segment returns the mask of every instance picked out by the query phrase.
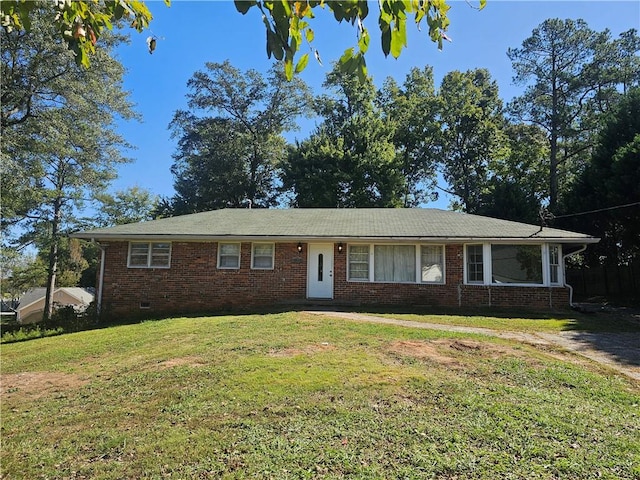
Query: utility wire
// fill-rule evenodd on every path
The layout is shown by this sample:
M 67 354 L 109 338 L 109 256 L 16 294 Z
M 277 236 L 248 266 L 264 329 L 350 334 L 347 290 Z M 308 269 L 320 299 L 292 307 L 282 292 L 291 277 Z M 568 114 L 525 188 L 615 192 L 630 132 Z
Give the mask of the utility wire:
M 640 205 L 640 202 L 634 202 L 632 203 L 599 209 L 583 212 L 573 214 L 559 215 L 557 216 L 553 215 L 554 219 L 571 217 L 584 215 L 617 209 L 623 208 Z

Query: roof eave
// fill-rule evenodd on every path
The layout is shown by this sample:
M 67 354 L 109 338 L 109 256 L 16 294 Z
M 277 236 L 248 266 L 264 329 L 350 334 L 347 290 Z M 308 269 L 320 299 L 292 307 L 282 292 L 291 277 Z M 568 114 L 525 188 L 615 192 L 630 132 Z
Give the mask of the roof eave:
M 369 241 L 436 242 L 457 243 L 480 242 L 503 242 L 536 243 L 540 242 L 582 244 L 594 244 L 599 242 L 601 238 L 591 237 L 530 236 L 498 237 L 466 236 L 370 236 L 302 235 L 211 235 L 141 234 L 93 234 L 80 232 L 69 236 L 94 241 L 173 241 L 178 242 L 217 241 L 221 240 L 234 241 L 306 241 L 334 241 L 338 242 Z

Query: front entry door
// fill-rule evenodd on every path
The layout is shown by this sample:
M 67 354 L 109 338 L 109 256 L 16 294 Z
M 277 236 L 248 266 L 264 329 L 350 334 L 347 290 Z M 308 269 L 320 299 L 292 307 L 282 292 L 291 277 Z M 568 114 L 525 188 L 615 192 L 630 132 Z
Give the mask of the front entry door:
M 329 299 L 333 298 L 333 244 L 308 244 L 308 255 L 307 294 L 308 298 L 316 298 Z

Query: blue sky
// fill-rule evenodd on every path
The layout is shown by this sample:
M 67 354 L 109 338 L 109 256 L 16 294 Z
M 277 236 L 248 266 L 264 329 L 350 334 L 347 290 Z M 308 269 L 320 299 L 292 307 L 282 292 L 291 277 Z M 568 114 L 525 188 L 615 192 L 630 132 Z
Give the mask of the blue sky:
M 252 68 L 266 74 L 273 61 L 266 57 L 264 27 L 258 9 L 251 9 L 245 17 L 236 11 L 232 1 L 193 1 L 173 0 L 170 9 L 161 1 L 146 1 L 154 16 L 150 29 L 140 34 L 132 32 L 130 45 L 118 47 L 117 55 L 128 71 L 125 77 L 125 87 L 143 118 L 141 122 L 121 122 L 118 130 L 136 149 L 127 153 L 135 162 L 120 167 L 118 179 L 113 183 L 112 191 L 139 185 L 158 195 L 170 197 L 173 193 L 173 179 L 170 170 L 176 143 L 170 136 L 168 126 L 176 110 L 186 108 L 186 83 L 196 70 L 203 69 L 206 62 L 222 62 L 227 59 L 240 70 Z M 513 85 L 511 64 L 506 54 L 508 48 L 518 48 L 535 27 L 548 18 L 583 18 L 592 29 L 599 31 L 608 28 L 614 37 L 631 28 L 640 29 L 640 1 L 513 1 L 487 0 L 487 7 L 481 11 L 471 7 L 475 2 L 449 1 L 451 25 L 447 33 L 453 42 L 446 42 L 442 51 L 428 39 L 426 25 L 421 33 L 410 24 L 408 46 L 398 60 L 384 57 L 381 51 L 377 26 L 377 5 L 373 4 L 365 24 L 373 37 L 367 57 L 368 69 L 378 87 L 388 75 L 401 82 L 412 67 L 433 66 L 437 87 L 445 74 L 453 70 L 487 68 L 498 83 L 501 97 L 506 102 L 521 92 L 520 88 Z M 312 60 L 301 76 L 316 93 L 320 93 L 323 78 L 345 49 L 356 44 L 356 31 L 349 25 L 335 22 L 329 12 L 319 11 L 313 21 L 315 33 L 314 47 L 320 51 L 323 67 Z M 305 138 L 314 126 L 314 121 L 302 123 L 300 131 L 289 134 L 287 138 Z M 158 37 L 156 52 L 151 55 L 147 52 L 146 39 L 151 33 Z M 448 200 L 444 197 L 427 207 L 447 208 Z

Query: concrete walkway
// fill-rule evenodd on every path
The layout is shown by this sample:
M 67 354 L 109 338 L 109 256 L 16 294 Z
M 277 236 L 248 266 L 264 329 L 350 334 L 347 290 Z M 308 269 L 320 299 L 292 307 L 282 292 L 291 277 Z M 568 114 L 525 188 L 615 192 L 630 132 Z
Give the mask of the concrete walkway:
M 356 321 L 369 322 L 414 328 L 486 335 L 517 341 L 534 345 L 559 347 L 611 368 L 635 380 L 640 382 L 640 332 L 631 332 L 611 333 L 607 332 L 597 333 L 574 331 L 569 331 L 557 333 L 530 332 L 508 332 L 476 327 L 460 326 L 437 324 L 389 318 L 350 312 L 328 311 L 307 311 L 307 313 L 335 318 L 342 318 Z

